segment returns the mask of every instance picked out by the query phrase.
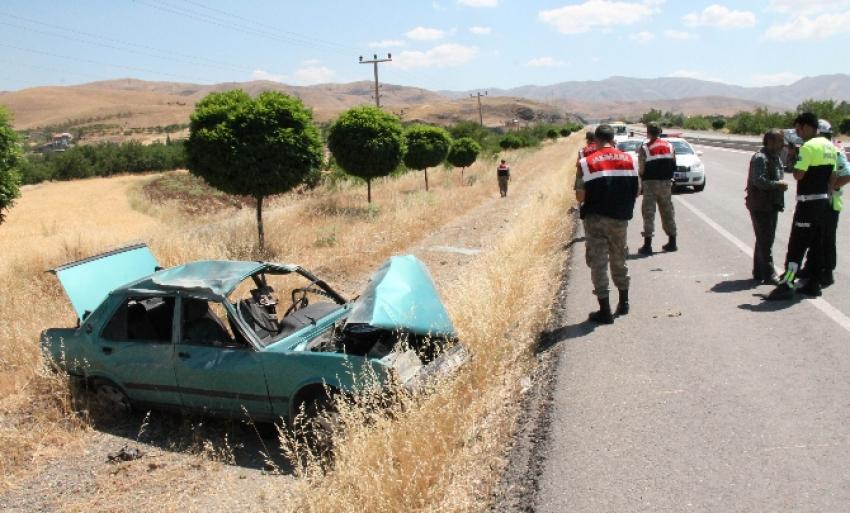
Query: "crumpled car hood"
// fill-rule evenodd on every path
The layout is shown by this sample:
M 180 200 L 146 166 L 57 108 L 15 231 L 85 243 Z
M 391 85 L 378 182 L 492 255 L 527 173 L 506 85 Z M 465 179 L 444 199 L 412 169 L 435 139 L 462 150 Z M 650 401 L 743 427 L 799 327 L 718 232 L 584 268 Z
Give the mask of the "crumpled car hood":
M 375 328 L 409 333 L 415 335 L 452 338 L 456 337 L 456 331 L 434 285 L 430 275 L 423 263 L 412 255 L 392 257 L 374 274 L 361 296 L 353 303 L 351 311 L 346 320 L 346 327 L 367 325 Z

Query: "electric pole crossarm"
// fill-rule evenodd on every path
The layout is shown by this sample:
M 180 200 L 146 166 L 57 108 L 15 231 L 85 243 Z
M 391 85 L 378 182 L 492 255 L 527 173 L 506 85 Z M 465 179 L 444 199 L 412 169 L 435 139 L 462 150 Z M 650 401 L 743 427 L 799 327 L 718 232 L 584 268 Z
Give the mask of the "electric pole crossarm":
M 373 64 L 374 70 L 374 78 L 375 96 L 376 106 L 380 109 L 380 96 L 379 73 L 378 66 L 380 63 L 391 62 L 392 60 L 391 54 L 388 53 L 386 59 L 378 59 L 377 54 L 374 55 L 372 60 L 364 60 L 361 55 L 359 59 L 360 64 Z

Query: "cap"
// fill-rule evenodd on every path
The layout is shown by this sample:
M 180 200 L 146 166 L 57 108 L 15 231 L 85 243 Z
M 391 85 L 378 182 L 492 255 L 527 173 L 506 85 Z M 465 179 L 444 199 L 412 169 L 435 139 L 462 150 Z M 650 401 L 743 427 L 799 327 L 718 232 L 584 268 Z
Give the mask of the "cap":
M 831 125 L 829 122 L 821 118 L 818 122 L 818 134 L 831 134 L 833 133 Z

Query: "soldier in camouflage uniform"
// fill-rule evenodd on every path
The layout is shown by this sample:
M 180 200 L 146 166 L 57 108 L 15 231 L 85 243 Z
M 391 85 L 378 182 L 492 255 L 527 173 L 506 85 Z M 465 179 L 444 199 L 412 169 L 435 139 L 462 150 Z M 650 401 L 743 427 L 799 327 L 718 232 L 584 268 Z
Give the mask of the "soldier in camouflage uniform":
M 639 158 L 639 171 L 643 197 L 641 210 L 644 224 L 643 236 L 645 244 L 637 251 L 643 255 L 652 255 L 651 243 L 654 233 L 654 219 L 657 205 L 660 212 L 663 230 L 668 235 L 669 241 L 661 248 L 667 251 L 677 251 L 677 231 L 674 208 L 672 200 L 672 182 L 676 166 L 675 153 L 671 144 L 660 137 L 662 130 L 658 123 L 651 122 L 646 125 L 649 140 L 641 146 L 638 152 Z
M 626 243 L 627 225 L 633 214 L 634 205 L 639 189 L 637 164 L 630 155 L 613 147 L 615 130 L 609 125 L 600 125 L 596 130 L 597 151 L 578 161 L 575 186 L 576 198 L 581 204 L 581 211 L 586 240 L 586 260 L 591 272 L 591 277 L 600 309 L 590 314 L 589 320 L 609 325 L 615 321 L 610 306 L 608 268 L 610 264 L 612 279 L 619 292 L 619 302 L 616 311 L 617 315 L 626 315 L 629 311 L 629 294 L 630 280 L 626 259 L 628 251 Z

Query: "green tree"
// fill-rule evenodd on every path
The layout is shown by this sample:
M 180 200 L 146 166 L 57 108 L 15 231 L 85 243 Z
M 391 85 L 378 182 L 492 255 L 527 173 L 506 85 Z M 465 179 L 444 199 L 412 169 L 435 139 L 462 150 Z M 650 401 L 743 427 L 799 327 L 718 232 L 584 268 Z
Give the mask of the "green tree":
M 463 179 L 464 169 L 475 162 L 481 150 L 481 146 L 473 139 L 468 137 L 464 137 L 453 141 L 446 160 L 453 166 L 461 168 L 461 182 Z
M 438 165 L 446 159 L 451 143 L 451 139 L 447 131 L 441 128 L 427 125 L 414 125 L 405 132 L 405 140 L 407 151 L 404 156 L 404 163 L 409 169 L 423 170 L 425 174 L 425 181 L 426 191 L 429 191 L 427 168 Z
M 721 130 L 726 126 L 726 122 L 725 119 L 721 118 L 717 118 L 712 121 L 711 125 L 714 130 Z
M 572 134 L 572 130 L 570 128 L 564 127 L 559 130 L 560 135 L 563 137 L 568 137 Z
M 553 128 L 548 130 L 546 134 L 547 138 L 551 139 L 552 140 L 556 140 L 559 136 L 559 131 Z
M 10 209 L 20 194 L 19 186 L 20 178 L 15 169 L 21 158 L 16 132 L 12 129 L 10 117 L 0 105 L 0 225 L 5 219 L 5 212 Z
M 263 200 L 266 196 L 285 192 L 300 184 L 312 171 L 321 166 L 323 155 L 322 145 L 318 130 L 314 125 L 311 112 L 299 100 L 277 92 L 264 92 L 253 99 L 244 91 L 233 90 L 210 94 L 198 103 L 191 117 L 189 138 L 186 145 L 189 171 L 201 177 L 212 186 L 226 193 L 255 197 L 259 248 L 264 250 L 265 242 L 262 213 Z
M 340 115 L 330 128 L 328 134 L 328 145 L 335 161 L 347 174 L 365 179 L 367 183 L 367 200 L 371 204 L 371 182 L 373 178 L 387 176 L 398 167 L 404 154 L 404 133 L 398 118 L 375 107 L 362 106 L 353 108 Z
M 839 131 L 841 134 L 850 135 L 850 116 L 848 116 L 843 118 L 839 125 Z

